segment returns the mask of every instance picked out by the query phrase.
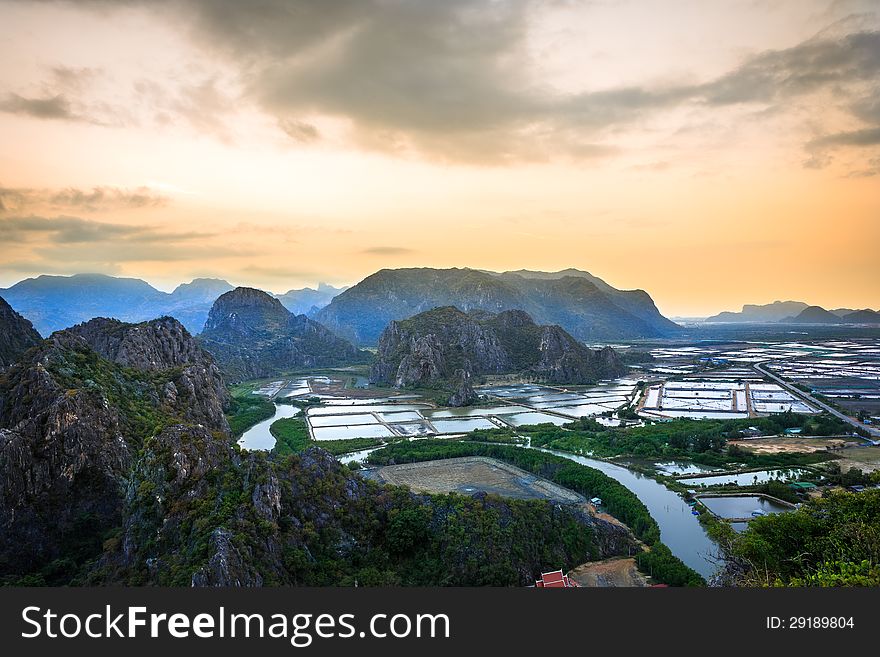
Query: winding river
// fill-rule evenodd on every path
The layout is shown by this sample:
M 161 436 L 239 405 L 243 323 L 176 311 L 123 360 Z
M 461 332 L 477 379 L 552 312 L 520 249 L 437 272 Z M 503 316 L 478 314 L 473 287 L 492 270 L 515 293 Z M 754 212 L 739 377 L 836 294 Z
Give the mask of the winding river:
M 717 569 L 711 557 L 717 553 L 716 546 L 709 538 L 688 504 L 677 494 L 648 476 L 611 463 L 579 456 L 561 451 L 532 447 L 598 470 L 621 483 L 635 494 L 645 505 L 659 526 L 662 541 L 686 564 L 707 578 Z
M 283 418 L 294 417 L 300 410 L 298 407 L 290 404 L 275 404 L 275 413 L 272 417 L 260 422 L 249 429 L 244 433 L 238 441 L 238 444 L 243 448 L 251 450 L 270 450 L 274 448 L 276 440 L 269 430 L 270 426 L 276 421 Z

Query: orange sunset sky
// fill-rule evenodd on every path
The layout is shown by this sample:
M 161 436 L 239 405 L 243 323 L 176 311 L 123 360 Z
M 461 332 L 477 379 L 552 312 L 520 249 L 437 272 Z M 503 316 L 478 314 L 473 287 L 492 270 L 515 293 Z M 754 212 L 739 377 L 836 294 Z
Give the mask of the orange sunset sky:
M 277 292 L 318 283 L 351 284 L 380 268 L 421 266 L 508 269 L 586 269 L 620 288 L 644 288 L 666 315 L 703 315 L 777 299 L 796 299 L 831 307 L 880 308 L 880 6 L 869 0 L 592 1 L 193 0 L 26 2 L 0 0 L 0 287 L 43 273 L 97 272 L 142 278 L 165 290 L 198 276 L 212 276 Z

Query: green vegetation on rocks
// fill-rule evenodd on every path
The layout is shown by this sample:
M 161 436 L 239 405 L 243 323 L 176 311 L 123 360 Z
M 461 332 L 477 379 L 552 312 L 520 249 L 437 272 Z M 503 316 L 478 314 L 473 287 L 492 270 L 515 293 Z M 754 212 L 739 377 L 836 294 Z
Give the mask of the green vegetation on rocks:
M 868 490 L 860 493 L 834 491 L 821 498 L 810 499 L 795 511 L 770 515 L 752 520 L 745 531 L 738 534 L 725 523 L 712 523 L 709 528 L 710 535 L 719 543 L 725 556 L 724 583 L 749 586 L 880 586 L 880 490 Z

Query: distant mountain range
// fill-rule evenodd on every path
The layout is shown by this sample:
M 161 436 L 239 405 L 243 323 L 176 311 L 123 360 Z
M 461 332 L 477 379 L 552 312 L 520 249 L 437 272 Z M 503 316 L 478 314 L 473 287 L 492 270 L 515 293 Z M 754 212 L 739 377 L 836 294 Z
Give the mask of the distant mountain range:
M 435 307 L 454 306 L 463 311 L 481 310 L 495 313 L 507 310 L 524 310 L 539 324 L 557 324 L 579 340 L 595 340 L 674 336 L 681 328 L 660 314 L 650 296 L 643 290 L 620 291 L 587 272 L 571 269 L 549 273 L 524 270 L 499 273 L 470 269 L 420 269 L 383 269 L 338 295 L 313 317 L 333 331 L 359 345 L 375 345 L 388 322 L 408 318 Z
M 171 293 L 162 292 L 140 279 L 114 277 L 97 274 L 79 274 L 71 276 L 41 276 L 24 280 L 6 289 L 0 289 L 0 294 L 18 312 L 32 322 L 35 328 L 43 335 L 98 317 L 109 317 L 128 322 L 139 322 L 163 316 L 175 316 L 193 335 L 201 332 L 213 302 L 221 295 L 233 289 L 233 285 L 222 279 L 200 278 L 180 285 Z M 278 297 L 284 306 L 296 314 L 315 312 L 343 289 L 321 284 L 317 290 L 309 288 L 291 290 Z
M 285 293 L 276 296 L 289 311 L 295 314 L 305 314 L 311 316 L 328 304 L 336 296 L 349 288 L 345 287 L 338 288 L 321 282 L 316 289 L 310 288 L 292 289 Z
M 296 316 L 286 309 L 279 300 L 262 291 L 251 288 L 239 287 L 222 295 L 214 302 L 203 330 L 198 339 L 202 346 L 213 355 L 227 379 L 231 382 L 270 376 L 299 367 L 333 366 L 367 361 L 370 357 L 367 352 L 360 352 L 349 342 L 337 336 L 321 325 L 302 314 Z
M 770 304 L 761 305 L 745 304 L 740 312 L 728 311 L 706 318 L 704 322 L 729 322 L 772 323 L 796 315 L 807 308 L 809 304 L 798 301 L 776 301 Z
M 597 352 L 589 349 L 558 326 L 539 326 L 522 310 L 507 310 L 494 314 L 479 310 L 466 313 L 454 307 L 440 307 L 404 320 L 391 322 L 379 338 L 378 357 L 371 370 L 371 381 L 398 386 L 425 386 L 448 385 L 456 389 L 450 405 L 465 405 L 475 399 L 470 382 L 472 376 L 509 373 L 520 374 L 532 380 L 561 384 L 587 384 L 602 378 L 611 378 L 622 375 L 627 369 L 614 350 L 609 347 Z
M 809 306 L 796 315 L 782 319 L 779 323 L 818 324 L 880 324 L 880 312 L 869 309 L 846 311 L 830 311 L 818 306 Z
M 723 312 L 705 319 L 706 323 L 792 323 L 815 324 L 841 324 L 880 323 L 880 313 L 870 309 L 857 310 L 845 308 L 830 310 L 817 306 L 798 301 L 776 301 L 770 304 L 760 305 L 744 305 L 741 312 Z

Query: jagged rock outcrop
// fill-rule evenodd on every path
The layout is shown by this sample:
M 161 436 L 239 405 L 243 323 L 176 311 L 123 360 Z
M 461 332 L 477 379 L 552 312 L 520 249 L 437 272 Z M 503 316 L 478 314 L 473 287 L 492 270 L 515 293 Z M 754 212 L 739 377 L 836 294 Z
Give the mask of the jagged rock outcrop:
M 228 430 L 224 412 L 229 403 L 229 394 L 219 368 L 210 354 L 204 350 L 179 321 L 169 316 L 137 324 L 130 324 L 111 319 L 97 318 L 66 330 L 64 334 L 78 337 L 103 358 L 123 366 L 150 372 L 168 371 L 169 379 L 160 390 L 160 401 L 174 408 L 177 416 L 190 422 L 205 422 L 209 425 Z
M 527 313 L 519 310 L 512 310 L 494 314 L 483 312 L 465 313 L 453 307 L 444 307 L 425 312 L 407 320 L 392 322 L 380 337 L 377 360 L 371 371 L 371 381 L 399 386 L 419 386 L 452 385 L 459 391 L 463 378 L 469 386 L 470 375 L 517 373 L 534 380 L 564 384 L 590 383 L 603 378 L 613 378 L 627 371 L 616 353 L 611 347 L 596 352 L 583 345 L 558 326 L 537 326 Z M 459 395 L 452 395 L 455 401 L 466 400 L 470 396 L 466 388 Z
M 465 370 L 459 369 L 453 374 L 452 385 L 454 391 L 447 401 L 448 406 L 456 407 L 467 406 L 477 401 L 478 396 L 473 387 L 471 380 L 471 374 Z
M 41 341 L 41 337 L 29 321 L 13 310 L 4 299 L 0 296 L 0 372 L 20 359 L 28 349 L 35 346 Z
M 201 343 L 217 360 L 226 378 L 232 382 L 274 375 L 282 371 L 300 367 L 332 366 L 367 361 L 368 355 L 304 315 L 293 315 L 275 298 L 260 290 L 240 287 L 221 296 L 215 301 L 199 339 Z
M 84 561 L 99 553 L 107 531 L 121 523 L 125 482 L 135 456 L 145 440 L 163 427 L 180 421 L 201 425 L 226 441 L 229 429 L 223 410 L 226 392 L 219 378 L 219 391 L 209 356 L 197 348 L 187 357 L 165 355 L 178 365 L 159 370 L 160 362 L 147 355 L 161 353 L 165 350 L 146 337 L 167 331 L 192 341 L 182 327 L 140 327 L 138 341 L 126 341 L 125 333 L 137 327 L 114 322 L 101 321 L 78 330 L 56 332 L 0 377 L 0 578 L 38 571 L 63 583 L 70 580 Z M 152 370 L 124 366 L 101 356 L 89 342 L 113 355 L 112 345 L 129 345 L 114 352 L 118 358 L 123 352 L 131 362 L 152 362 Z M 138 354 L 133 343 L 140 341 L 145 353 Z

